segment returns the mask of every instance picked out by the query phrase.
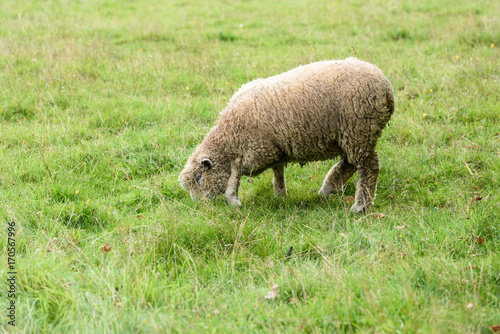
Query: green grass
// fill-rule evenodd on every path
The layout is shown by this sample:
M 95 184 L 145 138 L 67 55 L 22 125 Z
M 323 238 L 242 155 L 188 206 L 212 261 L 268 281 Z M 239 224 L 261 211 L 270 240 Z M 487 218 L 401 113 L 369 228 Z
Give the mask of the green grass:
M 2 317 L 1 331 L 26 333 L 259 332 L 490 333 L 489 326 L 500 324 L 500 98 L 500 6 L 497 0 L 393 2 L 222 1 L 15 1 L 0 1 L 0 209 L 2 241 L 7 238 L 7 221 L 17 222 L 17 321 L 14 329 Z M 351 215 L 346 197 L 354 195 L 356 175 L 343 192 L 326 201 L 316 194 L 333 161 L 286 168 L 289 195 L 285 200 L 273 198 L 271 172 L 241 182 L 242 208 L 229 207 L 222 198 L 194 203 L 178 183 L 178 175 L 189 155 L 206 134 L 229 99 L 242 84 L 259 77 L 267 77 L 313 61 L 354 56 L 378 65 L 395 87 L 397 111 L 378 144 L 382 168 L 373 214 Z M 4 243 L 0 280 L 7 280 L 7 249 Z M 278 298 L 270 301 L 263 298 L 275 283 L 280 286 Z M 6 286 L 1 293 L 1 309 L 7 308 Z M 295 249 L 289 262 L 284 258 L 291 245 Z M 101 249 L 107 243 L 112 249 L 106 253 Z

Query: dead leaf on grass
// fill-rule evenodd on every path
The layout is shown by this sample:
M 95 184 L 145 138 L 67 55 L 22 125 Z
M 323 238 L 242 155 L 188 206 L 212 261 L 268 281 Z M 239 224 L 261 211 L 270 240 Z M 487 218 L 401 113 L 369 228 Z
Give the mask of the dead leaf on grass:
M 493 332 L 494 333 L 500 333 L 500 325 L 491 325 L 493 326 L 489 326 L 489 327 Z
M 482 197 L 480 196 L 476 196 L 476 197 L 472 199 L 471 203 L 475 202 L 476 201 L 481 201 L 482 199 Z
M 268 299 L 275 299 L 277 297 L 279 290 L 279 286 L 280 285 L 276 284 L 272 287 L 272 290 L 267 293 L 267 295 L 263 298 Z
M 106 254 L 110 252 L 112 248 L 107 242 L 105 245 L 101 247 L 101 251 Z
M 354 201 L 356 199 L 352 196 L 347 196 L 342 200 L 347 203 Z
M 401 225 L 403 226 L 395 226 L 395 229 L 402 230 L 404 230 L 406 227 L 406 225 Z
M 483 244 L 485 241 L 485 239 L 481 237 L 473 237 L 469 238 L 461 237 L 457 239 L 465 241 L 471 240 L 469 241 L 473 242 L 477 242 L 479 244 Z

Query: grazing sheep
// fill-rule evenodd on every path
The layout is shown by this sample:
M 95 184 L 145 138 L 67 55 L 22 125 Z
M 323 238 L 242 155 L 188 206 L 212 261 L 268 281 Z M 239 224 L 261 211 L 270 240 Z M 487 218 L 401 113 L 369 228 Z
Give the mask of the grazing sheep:
M 369 209 L 374 202 L 379 166 L 379 161 L 375 148 L 377 141 L 394 110 L 394 98 L 392 85 L 377 66 L 353 58 L 343 60 L 312 63 L 266 79 L 258 79 L 244 85 L 236 92 L 214 126 L 189 159 L 179 178 L 182 187 L 189 190 L 192 198 L 202 195 L 212 197 L 224 193 L 230 204 L 241 206 L 238 196 L 239 181 L 242 176 L 255 176 L 272 167 L 274 173 L 274 190 L 276 196 L 286 196 L 286 191 L 284 168 L 288 162 L 304 163 L 341 157 L 340 161 L 327 174 L 319 194 L 326 196 L 341 189 L 357 169 L 359 176 L 354 204 L 350 211 L 359 212 Z

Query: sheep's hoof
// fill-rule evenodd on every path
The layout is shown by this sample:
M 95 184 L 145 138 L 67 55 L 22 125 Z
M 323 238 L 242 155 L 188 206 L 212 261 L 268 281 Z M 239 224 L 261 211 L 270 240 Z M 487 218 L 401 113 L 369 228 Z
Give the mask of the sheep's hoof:
M 331 194 L 332 194 L 334 189 L 333 188 L 332 186 L 328 184 L 324 184 L 320 190 L 319 189 L 318 195 L 322 196 L 327 197 Z
M 239 198 L 229 198 L 227 199 L 229 204 L 233 206 L 239 207 L 241 206 L 241 202 L 237 199 Z
M 372 205 L 359 205 L 356 203 L 350 208 L 350 212 L 353 213 L 361 213 L 368 212 L 371 206 Z
M 280 198 L 285 198 L 287 194 L 287 193 L 286 189 L 282 189 L 282 190 L 275 191 L 275 197 Z

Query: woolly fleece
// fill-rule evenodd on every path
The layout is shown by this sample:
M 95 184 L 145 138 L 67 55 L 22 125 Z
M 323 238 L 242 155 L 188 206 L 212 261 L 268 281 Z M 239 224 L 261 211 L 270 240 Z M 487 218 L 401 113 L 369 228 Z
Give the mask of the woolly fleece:
M 392 85 L 377 66 L 354 58 L 342 60 L 322 61 L 299 67 L 284 73 L 264 79 L 257 79 L 242 86 L 234 95 L 214 126 L 189 159 L 180 176 L 180 185 L 189 191 L 193 198 L 203 195 L 212 197 L 225 192 L 227 200 L 232 204 L 239 205 L 238 194 L 239 181 L 242 175 L 255 176 L 269 168 L 274 169 L 274 187 L 276 196 L 286 196 L 284 166 L 290 162 L 304 163 L 341 157 L 340 161 L 328 173 L 319 192 L 324 197 L 341 189 L 344 184 L 357 170 L 359 174 L 355 203 L 350 211 L 358 212 L 367 210 L 373 203 L 379 169 L 379 161 L 375 149 L 377 141 L 394 111 L 394 97 Z

